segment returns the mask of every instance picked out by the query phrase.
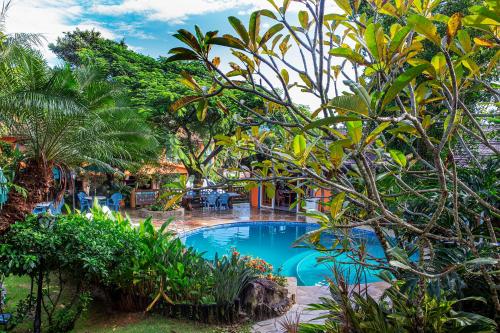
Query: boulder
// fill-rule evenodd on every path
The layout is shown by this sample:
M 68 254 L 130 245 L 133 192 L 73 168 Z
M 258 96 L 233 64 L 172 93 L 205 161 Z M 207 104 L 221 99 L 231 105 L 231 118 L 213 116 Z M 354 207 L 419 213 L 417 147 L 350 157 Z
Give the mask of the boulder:
M 258 321 L 264 320 L 282 315 L 290 309 L 294 302 L 293 297 L 288 297 L 288 292 L 287 288 L 281 286 L 274 282 L 264 278 L 260 278 L 255 280 L 247 285 L 243 290 L 240 296 L 241 308 L 251 319 Z

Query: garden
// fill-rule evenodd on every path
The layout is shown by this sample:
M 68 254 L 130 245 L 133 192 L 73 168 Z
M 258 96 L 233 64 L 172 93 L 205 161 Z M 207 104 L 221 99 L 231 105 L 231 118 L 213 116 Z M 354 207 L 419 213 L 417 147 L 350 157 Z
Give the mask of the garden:
M 9 34 L 4 25 L 11 3 L 2 2 L 0 35 L 0 330 L 19 332 L 121 331 L 126 332 L 257 332 L 253 323 L 275 318 L 273 333 L 444 332 L 497 332 L 500 317 L 499 184 L 499 72 L 500 45 L 498 1 L 444 0 L 268 0 L 265 6 L 245 15 L 227 17 L 232 34 L 194 25 L 193 29 L 179 29 L 168 57 L 153 58 L 131 50 L 124 41 L 112 41 L 94 30 L 66 32 L 48 47 L 64 64 L 51 67 L 38 49 L 44 44 L 42 34 Z M 181 217 L 167 217 L 198 197 L 203 217 L 231 212 L 228 192 L 235 185 L 249 197 L 249 211 L 280 210 L 286 200 L 286 218 L 304 218 L 294 225 L 276 224 L 265 230 L 278 230 L 270 236 L 257 227 L 244 229 L 242 223 L 204 227 L 193 233 L 179 234 L 176 225 Z M 299 254 L 294 271 L 307 264 L 310 272 L 328 266 L 315 285 L 326 293 L 300 311 L 289 294 L 292 288 L 281 267 L 246 252 L 245 243 L 256 239 L 273 244 L 280 251 Z M 86 183 L 77 179 L 101 178 L 105 188 L 129 188 L 126 181 L 151 184 L 144 193 L 157 193 L 144 219 L 132 221 L 122 201 L 111 211 L 96 193 L 83 193 L 88 207 L 75 204 L 76 187 Z M 198 239 L 223 242 L 226 250 L 207 255 Z M 49 198 L 61 208 L 40 213 L 35 209 Z M 230 227 L 235 228 L 243 248 L 231 246 Z M 374 281 L 385 286 L 378 296 L 369 291 Z M 141 203 L 135 187 L 125 201 Z M 296 237 L 285 244 L 278 238 L 288 231 Z M 314 320 L 300 319 L 307 311 L 318 314 Z M 165 164 L 178 171 L 160 173 Z M 162 224 L 153 222 L 152 216 L 161 216 Z

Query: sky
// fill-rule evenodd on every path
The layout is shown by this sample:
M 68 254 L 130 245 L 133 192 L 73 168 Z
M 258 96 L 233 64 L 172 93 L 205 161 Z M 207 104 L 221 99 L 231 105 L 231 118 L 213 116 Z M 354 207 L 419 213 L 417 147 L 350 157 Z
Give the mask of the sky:
M 23 32 L 42 33 L 46 40 L 46 44 L 41 50 L 51 65 L 57 65 L 61 61 L 47 48 L 48 43 L 53 42 L 65 32 L 78 28 L 83 29 L 94 29 L 101 32 L 104 37 L 116 40 L 124 39 L 131 49 L 141 53 L 155 57 L 168 55 L 168 50 L 181 44 L 172 36 L 179 28 L 193 30 L 195 24 L 200 26 L 203 31 L 218 30 L 221 34 L 234 32 L 227 20 L 227 16 L 236 16 L 246 23 L 251 12 L 257 9 L 272 8 L 266 0 L 88 0 L 12 0 L 6 23 L 7 32 Z M 308 97 L 298 94 L 298 103 L 315 106 Z M 290 9 L 291 16 L 296 9 L 292 5 Z M 270 24 L 264 22 L 262 31 Z

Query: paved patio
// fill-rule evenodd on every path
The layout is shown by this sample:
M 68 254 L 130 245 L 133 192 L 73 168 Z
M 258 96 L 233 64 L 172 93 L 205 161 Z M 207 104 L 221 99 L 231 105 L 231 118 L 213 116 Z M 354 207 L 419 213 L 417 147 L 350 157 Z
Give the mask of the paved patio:
M 234 205 L 232 209 L 222 210 L 195 209 L 191 211 L 185 211 L 183 218 L 176 218 L 174 227 L 182 229 L 186 231 L 208 226 L 243 221 L 284 221 L 305 222 L 306 218 L 302 215 L 283 211 L 277 211 L 270 209 L 259 209 L 251 208 L 248 203 L 239 203 Z M 127 210 L 126 212 L 130 217 L 133 223 L 137 223 L 145 218 L 139 217 L 138 211 L 134 210 Z M 166 221 L 153 218 L 153 223 L 159 226 Z

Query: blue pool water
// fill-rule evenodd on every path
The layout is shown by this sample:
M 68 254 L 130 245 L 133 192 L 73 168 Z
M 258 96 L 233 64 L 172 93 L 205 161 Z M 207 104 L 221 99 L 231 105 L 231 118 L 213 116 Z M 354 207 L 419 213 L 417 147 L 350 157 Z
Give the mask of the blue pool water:
M 202 252 L 207 259 L 213 259 L 216 253 L 220 255 L 230 254 L 233 248 L 245 255 L 261 258 L 273 265 L 276 271 L 282 266 L 282 275 L 296 277 L 299 285 L 315 285 L 324 283 L 326 277 L 331 275 L 331 263 L 318 263 L 318 258 L 325 255 L 311 249 L 291 247 L 295 240 L 306 233 L 318 229 L 319 225 L 311 223 L 276 222 L 242 222 L 199 229 L 185 234 L 182 239 L 185 244 Z M 353 236 L 367 247 L 367 252 L 375 258 L 383 258 L 383 250 L 372 232 L 360 230 L 355 230 Z M 336 262 L 346 268 L 346 274 L 353 282 L 355 271 L 350 263 L 354 261 L 345 254 L 341 254 L 336 257 Z M 367 282 L 373 282 L 381 280 L 376 276 L 378 271 L 365 269 L 363 279 Z M 322 243 L 329 246 L 335 240 L 334 236 L 327 236 L 322 238 Z

